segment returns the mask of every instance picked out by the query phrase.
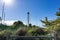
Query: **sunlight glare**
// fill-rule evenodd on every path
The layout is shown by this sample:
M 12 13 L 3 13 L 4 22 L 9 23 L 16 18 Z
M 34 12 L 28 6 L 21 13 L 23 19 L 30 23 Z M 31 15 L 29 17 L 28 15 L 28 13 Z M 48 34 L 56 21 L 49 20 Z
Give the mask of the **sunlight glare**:
M 5 5 L 12 5 L 13 4 L 13 0 L 3 0 L 3 3 L 5 3 Z

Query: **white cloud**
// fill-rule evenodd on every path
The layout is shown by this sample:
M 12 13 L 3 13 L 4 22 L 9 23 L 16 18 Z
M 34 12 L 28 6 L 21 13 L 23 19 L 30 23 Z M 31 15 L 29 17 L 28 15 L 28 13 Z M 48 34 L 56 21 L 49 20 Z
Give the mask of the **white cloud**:
M 5 24 L 10 26 L 11 25 L 16 21 L 19 21 L 17 20 L 7 20 L 9 21 L 5 21 Z M 42 23 L 40 22 L 39 24 L 39 21 L 31 21 L 31 24 L 34 25 L 41 26 L 42 28 Z M 26 26 L 27 22 L 26 21 L 23 22 Z
M 8 25 L 12 25 L 15 21 L 16 20 L 11 20 L 9 21 L 5 21 L 5 24 Z

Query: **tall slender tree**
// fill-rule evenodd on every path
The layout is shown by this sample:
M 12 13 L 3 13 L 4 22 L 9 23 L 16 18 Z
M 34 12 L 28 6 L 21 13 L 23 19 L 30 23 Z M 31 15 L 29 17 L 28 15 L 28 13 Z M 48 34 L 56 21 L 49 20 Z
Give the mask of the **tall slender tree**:
M 56 14 L 56 16 L 60 16 L 60 7 L 58 11 Z
M 42 24 L 43 22 L 45 26 L 50 26 L 51 25 L 50 20 L 49 22 L 47 17 L 45 17 L 45 20 L 41 20 Z
M 0 16 L 0 23 L 2 23 L 2 18 Z

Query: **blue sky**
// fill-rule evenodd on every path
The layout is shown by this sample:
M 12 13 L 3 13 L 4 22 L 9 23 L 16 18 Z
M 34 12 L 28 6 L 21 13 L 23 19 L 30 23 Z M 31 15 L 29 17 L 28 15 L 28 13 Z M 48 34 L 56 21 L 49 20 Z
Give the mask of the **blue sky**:
M 20 20 L 24 22 L 25 23 L 27 23 L 27 12 L 30 12 L 30 23 L 40 26 L 41 26 L 41 24 L 40 20 L 43 19 L 45 18 L 43 17 L 47 17 L 51 20 L 52 18 L 52 20 L 56 18 L 55 14 L 58 10 L 58 9 L 60 6 L 60 0 L 14 0 L 14 4 L 9 6 L 5 6 L 5 7 L 6 20 Z M 0 17 L 1 15 L 2 7 L 2 3 L 0 1 Z

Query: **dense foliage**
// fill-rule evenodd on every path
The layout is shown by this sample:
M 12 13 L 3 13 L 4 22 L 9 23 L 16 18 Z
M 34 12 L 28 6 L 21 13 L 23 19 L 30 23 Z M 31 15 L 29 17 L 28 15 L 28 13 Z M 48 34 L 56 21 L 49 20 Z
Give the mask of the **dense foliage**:
M 13 35 L 26 36 L 32 36 L 43 35 L 45 32 L 43 29 L 35 25 L 29 24 L 29 27 L 26 27 L 28 26 L 22 23 L 24 22 L 18 21 L 17 21 L 12 24 L 14 25 L 9 26 L 1 24 L 0 25 L 0 35 L 7 35 L 5 34 Z

